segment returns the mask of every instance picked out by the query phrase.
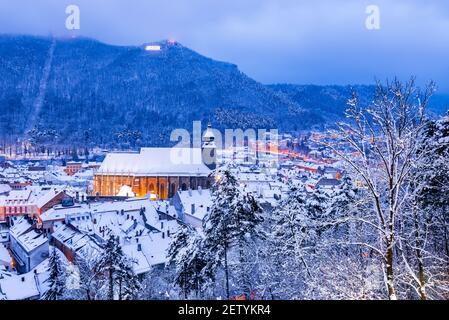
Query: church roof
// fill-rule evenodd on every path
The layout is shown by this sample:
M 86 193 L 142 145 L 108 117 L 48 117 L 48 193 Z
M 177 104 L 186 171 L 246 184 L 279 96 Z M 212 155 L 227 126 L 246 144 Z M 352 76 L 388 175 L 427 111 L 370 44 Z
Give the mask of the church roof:
M 202 161 L 202 150 L 199 148 L 142 148 L 140 153 L 109 153 L 96 173 L 100 175 L 121 175 L 144 176 L 205 176 L 209 175 L 211 171 Z

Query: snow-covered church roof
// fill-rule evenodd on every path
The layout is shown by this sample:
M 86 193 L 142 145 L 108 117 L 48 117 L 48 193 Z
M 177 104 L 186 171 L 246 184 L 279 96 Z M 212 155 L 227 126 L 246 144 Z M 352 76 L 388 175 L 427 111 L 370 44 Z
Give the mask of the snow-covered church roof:
M 211 171 L 202 161 L 202 150 L 199 148 L 142 148 L 140 153 L 109 153 L 106 157 L 96 174 L 103 175 L 157 176 L 205 176 L 209 175 Z

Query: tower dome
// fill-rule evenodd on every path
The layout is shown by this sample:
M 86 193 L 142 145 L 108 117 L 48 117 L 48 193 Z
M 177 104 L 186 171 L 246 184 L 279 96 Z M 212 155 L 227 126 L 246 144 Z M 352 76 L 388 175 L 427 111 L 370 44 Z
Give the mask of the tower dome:
M 215 141 L 215 136 L 213 132 L 211 124 L 209 123 L 206 131 L 203 136 L 203 141 L 206 142 L 211 142 Z
M 209 123 L 208 127 L 203 136 L 202 154 L 202 158 L 204 163 L 208 168 L 212 170 L 216 169 L 217 157 L 216 150 L 215 137 L 211 124 Z

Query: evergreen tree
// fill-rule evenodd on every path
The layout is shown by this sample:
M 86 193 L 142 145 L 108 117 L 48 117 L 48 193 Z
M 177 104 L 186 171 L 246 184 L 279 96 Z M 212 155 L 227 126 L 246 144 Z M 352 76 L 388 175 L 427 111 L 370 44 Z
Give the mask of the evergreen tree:
M 307 231 L 309 234 L 308 240 L 311 241 L 312 239 L 316 240 L 316 237 L 319 237 L 327 228 L 325 222 L 327 220 L 329 220 L 328 213 L 329 215 L 329 195 L 323 189 L 317 188 L 312 192 L 304 197 L 305 201 L 305 213 L 306 215 L 303 220 L 303 223 L 307 223 L 302 227 L 307 227 Z
M 206 277 L 201 273 L 206 264 L 205 255 L 202 249 L 202 238 L 195 230 L 187 226 L 182 226 L 175 236 L 168 250 L 168 265 L 173 263 L 175 266 L 175 274 L 174 283 L 182 290 L 184 298 L 187 299 L 192 292 L 195 292 L 196 298 L 200 298 L 203 287 L 206 282 Z
M 239 256 L 243 258 L 244 254 L 244 244 L 248 238 L 253 238 L 257 233 L 256 227 L 262 220 L 260 214 L 262 210 L 253 196 L 247 193 L 239 186 L 235 177 L 228 169 L 217 171 L 217 181 L 214 186 L 213 199 L 213 204 L 210 211 L 205 217 L 203 223 L 203 228 L 205 237 L 203 242 L 204 248 L 204 252 L 207 252 L 207 264 L 203 271 L 204 275 L 214 278 L 219 268 L 223 268 L 225 276 L 226 294 L 227 298 L 230 299 L 230 279 L 229 252 L 232 246 L 236 245 L 239 252 Z M 242 258 L 239 263 L 243 263 Z
M 111 232 L 106 243 L 103 251 L 101 256 L 99 260 L 99 268 L 105 270 L 107 274 L 107 285 L 108 289 L 107 300 L 114 300 L 115 293 L 115 289 L 114 287 L 117 274 L 121 271 L 122 266 L 122 262 L 124 258 L 124 255 L 118 240 Z
M 325 229 L 334 228 L 334 237 L 343 236 L 348 240 L 351 227 L 354 227 L 354 221 L 351 220 L 355 213 L 355 202 L 359 193 L 353 184 L 351 178 L 346 176 L 342 179 L 342 183 L 337 188 L 332 191 L 328 200 L 329 203 L 326 217 L 322 223 Z
M 49 285 L 49 289 L 45 293 L 42 298 L 44 300 L 59 300 L 63 298 L 65 291 L 65 279 L 64 268 L 61 260 L 57 252 L 57 249 L 53 248 L 50 255 L 49 260 L 49 277 L 46 281 Z
M 257 280 L 258 269 L 257 260 L 260 242 L 264 240 L 265 234 L 261 227 L 261 222 L 263 222 L 262 213 L 262 209 L 260 205 L 251 193 L 245 192 L 245 190 L 241 190 L 235 204 L 235 216 L 230 229 L 231 233 L 231 239 L 233 239 L 233 245 L 238 251 L 238 263 L 235 264 L 236 272 L 236 282 L 240 288 L 241 292 L 249 296 L 254 288 L 254 285 Z
M 307 193 L 303 186 L 290 186 L 289 195 L 279 205 L 273 213 L 270 242 L 267 253 L 267 258 L 275 267 L 271 270 L 271 274 L 267 275 L 266 279 L 269 283 L 268 286 L 273 297 L 288 299 L 297 298 L 300 291 L 304 284 L 304 280 L 306 276 L 310 276 L 310 268 L 306 261 L 306 251 L 303 249 L 308 241 L 310 233 L 312 229 L 308 217 L 308 212 L 306 206 L 306 201 Z
M 119 264 L 119 269 L 117 270 L 115 278 L 118 285 L 118 294 L 119 300 L 134 300 L 136 299 L 141 288 L 140 282 L 132 267 L 133 262 L 125 258 L 127 257 L 122 257 L 122 258 Z
M 103 299 L 106 297 L 101 289 L 102 287 L 102 278 L 104 275 L 104 270 L 102 270 L 99 262 L 101 257 L 95 250 L 90 250 L 88 249 L 83 251 L 83 255 L 77 255 L 75 262 L 77 266 L 79 271 L 80 283 L 80 288 L 71 294 L 74 296 L 76 295 L 76 300 L 98 300 Z

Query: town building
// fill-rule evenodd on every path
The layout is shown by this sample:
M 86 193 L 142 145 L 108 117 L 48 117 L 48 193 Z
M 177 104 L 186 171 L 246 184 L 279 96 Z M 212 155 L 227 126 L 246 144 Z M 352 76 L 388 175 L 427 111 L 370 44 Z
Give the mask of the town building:
M 206 214 L 210 212 L 212 205 L 212 200 L 211 191 L 208 189 L 203 190 L 201 187 L 197 190 L 178 191 L 174 197 L 172 201 L 173 205 L 178 213 L 178 217 L 185 223 L 190 225 L 196 228 L 201 228 L 203 220 Z
M 12 227 L 10 229 L 10 249 L 13 254 L 14 261 L 14 265 L 18 272 L 23 273 L 27 273 L 48 258 L 49 254 L 49 243 L 48 239 L 45 235 L 34 228 L 33 224 L 28 217 L 19 217 L 21 218 L 11 220 Z
M 82 167 L 82 163 L 80 162 L 68 162 L 64 171 L 67 175 L 72 176 L 79 172 L 80 171 Z
M 2 277 L 0 272 L 0 300 L 39 300 L 49 288 L 49 282 L 47 280 L 49 276 L 48 263 L 48 259 L 47 259 L 29 272 L 22 274 L 7 273 Z
M 55 205 L 62 202 L 65 196 L 65 194 L 62 188 L 52 187 L 29 186 L 20 190 L 12 190 L 6 195 L 0 197 L 0 222 L 5 222 L 8 218 L 27 215 L 26 216 L 38 218 L 41 214 L 50 209 Z
M 45 225 L 49 218 L 59 222 L 53 226 L 54 231 L 51 235 L 51 243 L 60 250 L 70 262 L 74 262 L 78 256 L 84 257 L 101 252 L 111 233 L 117 238 L 125 253 L 133 262 L 133 268 L 137 275 L 150 271 L 153 266 L 166 264 L 166 253 L 171 241 L 172 237 L 178 230 L 180 223 L 176 218 L 176 210 L 166 201 L 151 201 L 147 198 L 138 198 L 123 201 L 103 202 L 88 204 L 77 205 L 71 208 L 56 207 L 43 215 Z M 64 224 L 58 221 L 65 215 Z

